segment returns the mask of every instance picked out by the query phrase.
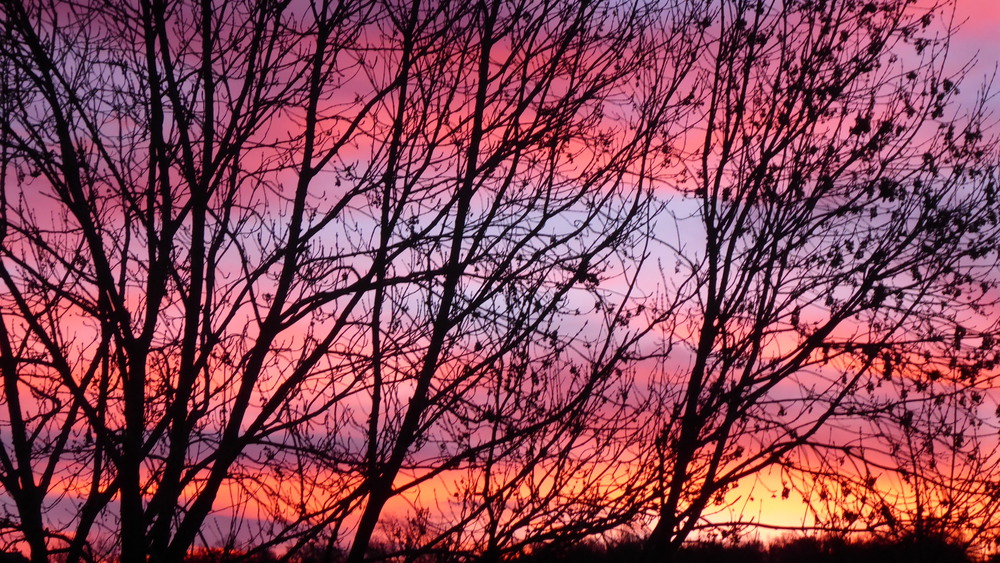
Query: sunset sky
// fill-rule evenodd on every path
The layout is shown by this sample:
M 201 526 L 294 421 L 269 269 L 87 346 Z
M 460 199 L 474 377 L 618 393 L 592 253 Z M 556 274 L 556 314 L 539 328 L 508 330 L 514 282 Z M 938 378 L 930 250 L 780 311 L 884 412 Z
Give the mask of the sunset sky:
M 961 27 L 952 44 L 952 62 L 957 63 L 977 58 L 978 62 L 975 69 L 969 77 L 976 82 L 982 77 L 991 75 L 1000 58 L 1000 38 L 998 32 L 1000 25 L 1000 2 L 993 0 L 960 0 L 957 4 L 955 20 Z
M 990 59 L 996 59 L 996 53 L 989 53 L 997 46 L 996 33 L 997 20 L 1000 16 L 1000 4 L 991 0 L 962 0 L 957 3 L 956 21 L 962 25 L 961 34 L 957 42 L 959 47 L 971 53 L 975 51 L 978 43 L 983 60 Z M 992 34 L 993 41 L 991 46 L 990 39 Z
M 536 546 L 634 526 L 655 554 L 701 533 L 766 540 L 791 531 L 895 532 L 943 506 L 1000 507 L 1000 346 L 997 166 L 1000 155 L 1000 0 L 960 0 L 932 20 L 922 10 L 954 0 L 799 2 L 621 2 L 600 13 L 577 1 L 415 4 L 345 0 L 357 14 L 302 14 L 317 6 L 228 1 L 165 15 L 104 0 L 80 3 L 83 17 L 67 22 L 58 0 L 33 21 L 15 1 L 1 1 L 0 46 L 0 130 L 0 231 L 0 478 L 0 517 L 0 550 L 30 545 L 35 563 L 48 561 L 47 526 L 70 539 L 66 563 L 80 563 L 87 541 L 126 563 L 181 560 L 191 547 L 283 548 L 319 538 L 359 562 L 381 542 L 409 552 L 398 529 L 416 534 L 414 546 L 492 555 L 530 553 Z M 969 473 L 968 501 L 925 500 L 920 487 L 942 475 L 949 492 Z M 966 532 L 976 516 L 967 511 L 931 517 Z M 986 124 L 972 106 L 989 90 Z M 1000 536 L 1000 516 L 982 518 Z M 4 531 L 10 513 L 24 530 Z

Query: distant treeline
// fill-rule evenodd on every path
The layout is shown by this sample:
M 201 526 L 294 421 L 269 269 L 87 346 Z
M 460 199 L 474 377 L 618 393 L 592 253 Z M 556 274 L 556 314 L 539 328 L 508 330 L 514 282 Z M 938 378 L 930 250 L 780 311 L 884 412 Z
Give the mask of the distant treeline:
M 781 539 L 768 544 L 754 542 L 727 544 L 711 542 L 693 543 L 680 549 L 672 563 L 932 563 L 972 563 L 981 561 L 1000 562 L 1000 557 L 995 556 L 985 559 L 975 557 L 960 546 L 944 540 L 928 539 L 916 541 L 905 540 L 892 542 L 882 540 L 860 541 L 831 536 L 827 537 L 798 537 Z M 581 563 L 630 562 L 643 560 L 643 542 L 624 542 L 616 545 L 582 545 L 558 552 L 542 552 L 514 559 L 520 563 L 567 562 Z
M 757 542 L 728 543 L 712 542 L 691 542 L 680 549 L 671 563 L 1000 563 L 1000 554 L 976 556 L 957 543 L 938 538 L 906 539 L 891 541 L 880 539 L 860 540 L 832 536 L 790 536 L 767 543 Z M 639 538 L 609 543 L 583 542 L 570 546 L 559 544 L 538 549 L 532 553 L 498 560 L 519 563 L 632 563 L 644 560 L 644 541 Z M 248 557 L 213 550 L 188 557 L 185 563 L 227 563 L 241 561 L 256 563 L 276 563 L 285 560 L 295 563 L 340 563 L 346 560 L 346 553 L 339 551 L 332 552 L 312 546 L 290 556 L 280 557 L 270 553 Z M 395 550 L 387 550 L 384 561 L 414 563 L 449 563 L 469 560 L 468 555 L 447 552 L 401 555 Z M 369 555 L 379 560 L 377 547 Z M 482 559 L 476 563 L 494 563 L 494 560 Z

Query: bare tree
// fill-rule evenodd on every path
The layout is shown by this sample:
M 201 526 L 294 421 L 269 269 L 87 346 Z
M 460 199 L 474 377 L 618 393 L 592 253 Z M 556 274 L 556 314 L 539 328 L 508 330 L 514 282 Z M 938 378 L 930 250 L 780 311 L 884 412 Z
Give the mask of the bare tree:
M 0 347 L 3 407 L 0 458 L 4 542 L 28 547 L 35 563 L 61 552 L 67 560 L 177 561 L 199 543 L 245 554 L 309 544 L 323 533 L 352 538 L 350 561 L 362 560 L 387 503 L 455 470 L 481 471 L 487 484 L 499 459 L 509 466 L 536 436 L 572 427 L 612 401 L 615 369 L 638 334 L 622 330 L 651 212 L 648 155 L 660 124 L 690 107 L 674 95 L 679 76 L 660 86 L 654 56 L 664 41 L 642 31 L 658 10 L 641 2 L 504 2 L 258 1 L 28 2 L 0 1 L 2 89 L 0 296 Z M 581 302 L 596 302 L 606 321 L 582 321 Z M 499 497 L 488 483 L 479 502 L 491 506 Z M 615 300 L 610 286 L 627 287 Z
M 981 105 L 961 109 L 954 103 L 962 70 L 947 74 L 945 60 L 949 33 L 945 3 L 921 7 L 910 1 L 852 2 L 715 2 L 701 25 L 711 41 L 690 77 L 701 111 L 688 122 L 668 124 L 663 157 L 673 169 L 673 223 L 662 222 L 659 235 L 670 252 L 663 260 L 666 301 L 679 304 L 662 324 L 670 336 L 664 347 L 665 360 L 652 382 L 658 402 L 645 439 L 655 522 L 649 542 L 651 557 L 669 557 L 693 531 L 712 524 L 713 508 L 726 506 L 741 481 L 772 465 L 786 463 L 807 444 L 832 456 L 855 436 L 826 432 L 832 422 L 855 419 L 883 404 L 892 381 L 937 369 L 956 378 L 967 370 L 984 370 L 980 356 L 955 354 L 955 363 L 944 362 L 954 340 L 962 351 L 979 347 L 988 322 L 977 332 L 968 324 L 991 298 L 990 268 L 996 257 L 995 151 Z

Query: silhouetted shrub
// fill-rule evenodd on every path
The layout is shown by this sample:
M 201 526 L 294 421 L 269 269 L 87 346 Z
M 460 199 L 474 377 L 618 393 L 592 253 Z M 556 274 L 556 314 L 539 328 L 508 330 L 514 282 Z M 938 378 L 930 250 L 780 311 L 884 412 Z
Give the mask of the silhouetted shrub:
M 758 543 L 749 543 L 733 545 L 729 545 L 710 542 L 704 542 L 686 546 L 681 549 L 676 558 L 676 563 L 728 563 L 736 561 L 743 563 L 766 563 L 767 554 L 762 545 Z
M 585 563 L 602 563 L 616 561 L 626 561 L 632 563 L 639 561 L 642 554 L 643 544 L 641 540 L 632 539 L 616 543 L 582 542 L 571 546 L 549 545 L 538 548 L 530 554 L 523 555 L 513 560 L 519 563 L 558 563 L 562 562 Z
M 836 536 L 808 537 L 778 539 L 769 546 L 767 563 L 972 563 L 964 548 L 940 539 L 909 539 L 893 542 L 879 540 L 863 541 L 851 541 Z
M 248 554 L 242 551 L 236 550 L 217 548 L 198 548 L 190 552 L 185 556 L 184 563 L 275 563 L 279 560 L 272 552 L 265 550 L 265 551 L 252 554 Z
M 0 563 L 28 563 L 29 561 L 27 557 L 20 553 L 16 552 L 0 552 Z

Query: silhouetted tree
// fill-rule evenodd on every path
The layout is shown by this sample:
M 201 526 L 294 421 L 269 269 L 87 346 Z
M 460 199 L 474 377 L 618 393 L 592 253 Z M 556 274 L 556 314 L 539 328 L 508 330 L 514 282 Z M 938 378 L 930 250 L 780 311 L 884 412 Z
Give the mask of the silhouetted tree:
M 660 47 L 690 35 L 687 26 L 665 38 L 643 32 L 661 7 L 639 2 L 202 1 L 78 2 L 1 0 L 0 5 L 0 110 L 5 116 L 0 133 L 0 374 L 3 378 L 0 462 L 4 539 L 29 548 L 33 562 L 61 552 L 67 560 L 178 561 L 196 544 L 252 556 L 274 547 L 295 548 L 351 537 L 350 562 L 363 559 L 387 503 L 460 470 L 477 476 L 480 494 L 464 525 L 487 523 L 523 474 L 497 479 L 496 467 L 549 461 L 546 440 L 573 459 L 589 459 L 581 436 L 558 437 L 613 402 L 620 385 L 615 368 L 640 332 L 625 323 L 653 209 L 648 159 L 658 127 L 689 107 L 670 92 L 682 82 L 656 68 Z M 610 516 L 598 509 L 587 517 L 598 526 Z
M 955 103 L 961 70 L 949 75 L 944 62 L 950 29 L 941 21 L 946 2 L 928 6 L 905 0 L 882 2 L 715 1 L 701 25 L 711 40 L 689 78 L 701 111 L 688 122 L 667 124 L 663 159 L 673 170 L 672 222 L 661 222 L 659 233 L 670 253 L 663 258 L 665 301 L 679 304 L 662 324 L 668 336 L 659 373 L 651 378 L 658 404 L 650 415 L 646 443 L 654 527 L 648 544 L 651 558 L 668 558 L 694 530 L 711 525 L 714 508 L 727 508 L 740 481 L 774 464 L 788 464 L 808 446 L 831 461 L 856 435 L 839 434 L 831 423 L 854 421 L 902 399 L 891 382 L 919 377 L 943 380 L 989 371 L 979 348 L 992 328 L 981 307 L 991 300 L 991 267 L 997 258 L 996 152 L 981 105 L 959 109 Z
M 0 512 L 0 538 L 40 563 L 56 553 L 67 560 L 180 561 L 197 545 L 253 559 L 280 549 L 362 561 L 376 543 L 381 556 L 415 560 L 444 552 L 494 561 L 539 546 L 655 519 L 647 553 L 669 558 L 741 481 L 772 465 L 829 477 L 838 453 L 868 464 L 878 462 L 850 444 L 860 420 L 903 420 L 910 386 L 929 409 L 945 383 L 956 401 L 985 384 L 995 364 L 987 309 L 998 233 L 993 141 L 980 104 L 961 110 L 954 104 L 962 71 L 946 74 L 947 3 L 763 0 L 696 2 L 283 0 L 90 2 L 0 0 L 0 314 Z M 656 258 L 662 277 L 643 271 Z M 906 459 L 929 460 L 919 447 Z

